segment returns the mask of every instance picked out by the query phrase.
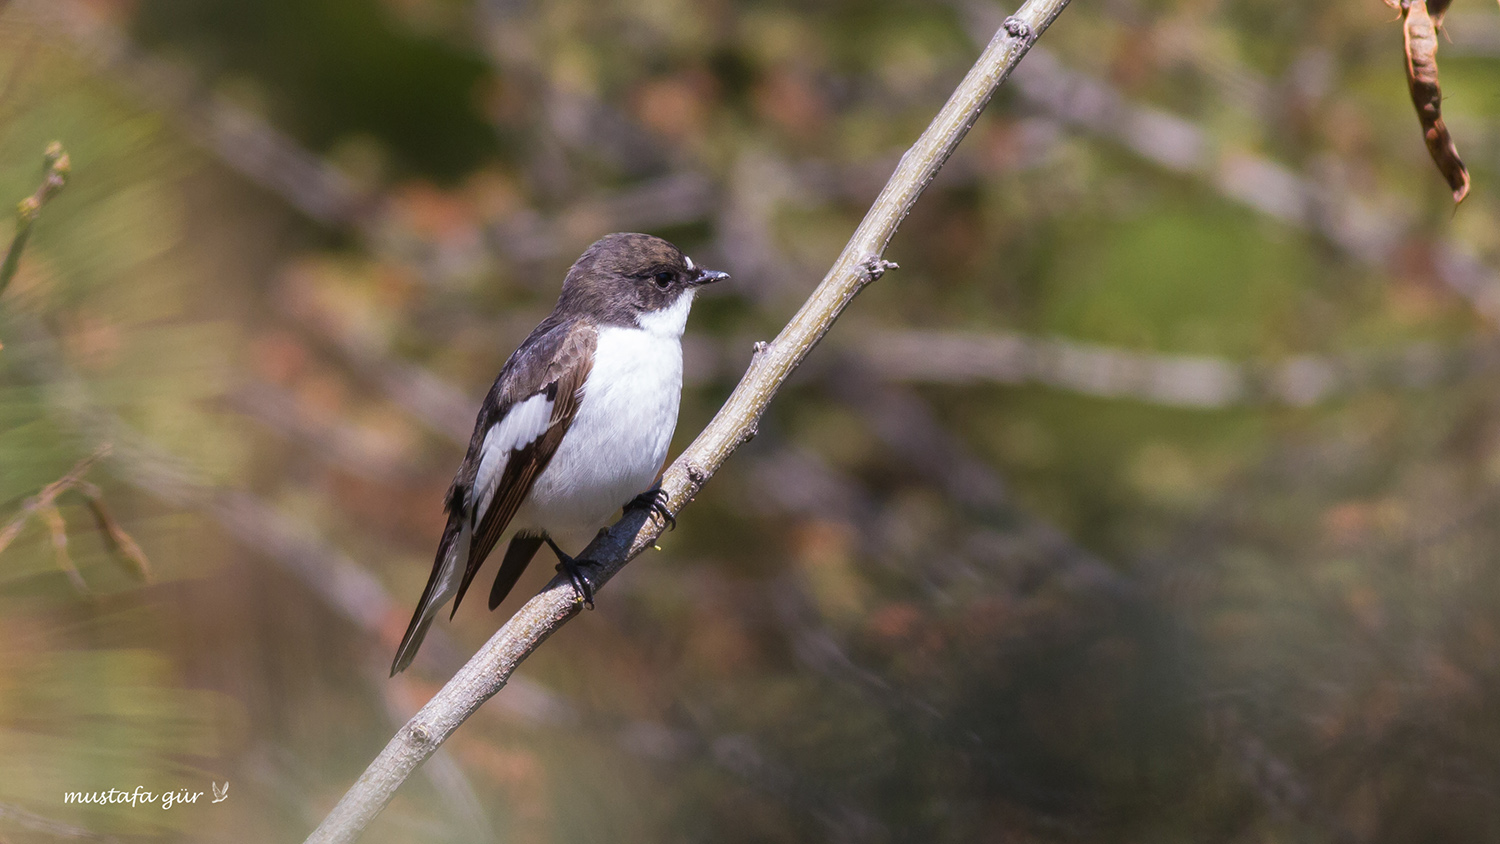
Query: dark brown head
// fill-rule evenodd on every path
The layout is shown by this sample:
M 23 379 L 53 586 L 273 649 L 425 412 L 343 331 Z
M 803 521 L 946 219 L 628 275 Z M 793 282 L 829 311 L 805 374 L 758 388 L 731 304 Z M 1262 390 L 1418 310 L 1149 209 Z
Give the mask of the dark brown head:
M 587 315 L 602 324 L 638 327 L 680 335 L 693 297 L 699 287 L 728 278 L 728 274 L 699 268 L 674 245 L 660 238 L 640 233 L 618 233 L 605 236 L 591 245 L 575 263 L 566 276 L 557 310 L 560 315 Z

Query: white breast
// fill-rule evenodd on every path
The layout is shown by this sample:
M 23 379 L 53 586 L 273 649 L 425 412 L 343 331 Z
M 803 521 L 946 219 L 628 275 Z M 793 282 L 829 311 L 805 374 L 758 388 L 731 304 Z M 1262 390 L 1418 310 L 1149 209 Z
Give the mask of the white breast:
M 692 291 L 687 291 L 673 307 L 643 317 L 640 328 L 608 326 L 600 329 L 592 369 L 585 383 L 579 410 L 548 466 L 535 483 L 513 526 L 520 528 L 544 529 L 555 536 L 586 539 L 625 503 L 651 486 L 665 459 L 676 424 L 682 387 L 681 335 L 691 306 Z

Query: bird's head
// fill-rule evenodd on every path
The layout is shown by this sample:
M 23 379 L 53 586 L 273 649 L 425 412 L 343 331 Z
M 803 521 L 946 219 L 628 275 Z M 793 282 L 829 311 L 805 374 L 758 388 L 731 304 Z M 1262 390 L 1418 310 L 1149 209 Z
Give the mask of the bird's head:
M 618 233 L 605 236 L 590 246 L 574 264 L 565 278 L 559 309 L 591 315 L 603 324 L 633 326 L 680 335 L 694 296 L 698 288 L 729 278 L 727 273 L 709 270 L 697 265 L 677 247 L 664 239 L 641 233 Z

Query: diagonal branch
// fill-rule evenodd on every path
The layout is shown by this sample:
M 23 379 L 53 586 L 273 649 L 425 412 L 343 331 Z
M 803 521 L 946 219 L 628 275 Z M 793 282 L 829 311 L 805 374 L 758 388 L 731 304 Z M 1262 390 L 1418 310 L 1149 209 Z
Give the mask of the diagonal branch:
M 774 341 L 758 345 L 748 371 L 712 422 L 666 471 L 662 481 L 670 512 L 679 513 L 737 447 L 753 437 L 762 414 L 783 383 L 817 344 L 857 293 L 894 265 L 881 258 L 890 238 L 1002 83 L 1040 35 L 1067 5 L 1067 0 L 1029 0 L 1015 15 L 1007 19 L 932 123 L 905 156 L 827 275 Z M 393 796 L 400 784 L 488 699 L 503 687 L 517 666 L 580 608 L 567 578 L 557 578 L 506 623 L 472 659 L 393 738 L 307 842 L 353 842 Z M 633 558 L 652 545 L 664 526 L 645 512 L 631 512 L 588 546 L 580 557 L 596 562 L 585 572 L 596 591 Z

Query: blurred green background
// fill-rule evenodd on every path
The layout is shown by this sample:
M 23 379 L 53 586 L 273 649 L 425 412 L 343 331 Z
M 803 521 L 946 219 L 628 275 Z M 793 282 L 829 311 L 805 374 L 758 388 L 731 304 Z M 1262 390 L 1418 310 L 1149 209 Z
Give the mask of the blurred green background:
M 1446 114 L 1476 187 L 1456 213 L 1424 149 L 1405 89 L 1395 14 L 1375 0 L 1116 0 L 1075 5 L 1048 32 L 905 223 L 887 255 L 902 265 L 862 295 L 674 531 L 527 664 L 401 792 L 364 838 L 372 842 L 1500 841 L 1500 274 L 1500 14 L 1491 3 L 1456 3 L 1440 51 Z M 506 356 L 550 307 L 570 260 L 601 233 L 643 229 L 669 238 L 736 281 L 699 301 L 689 327 L 680 450 L 826 269 L 888 174 L 1007 13 L 988 0 L 690 3 L 679 0 L 14 0 L 0 4 L 0 201 L 32 193 L 46 143 L 62 140 L 73 163 L 72 182 L 46 209 L 0 309 L 0 525 L 101 444 L 113 449 L 87 476 L 152 562 L 146 584 L 119 564 L 77 493 L 58 498 L 81 588 L 60 568 L 46 523 L 33 518 L 0 557 L 0 841 L 298 841 L 311 830 L 392 734 L 503 621 L 476 602 L 436 628 L 411 672 L 387 680 L 390 657 L 428 574 L 448 486 L 481 396 Z M 62 794 L 136 788 L 206 793 L 191 806 L 68 806 Z

